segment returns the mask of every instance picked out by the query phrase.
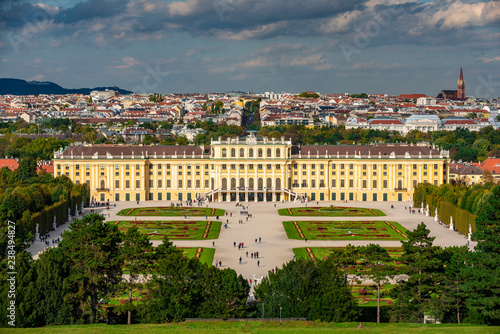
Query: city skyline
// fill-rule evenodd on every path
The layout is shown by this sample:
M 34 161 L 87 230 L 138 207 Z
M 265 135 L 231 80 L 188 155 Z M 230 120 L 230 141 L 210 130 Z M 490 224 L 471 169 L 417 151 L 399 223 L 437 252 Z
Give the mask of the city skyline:
M 383 93 L 392 94 L 419 93 L 435 96 L 442 90 L 456 89 L 459 70 L 463 67 L 467 96 L 492 98 L 500 96 L 500 79 L 497 72 L 500 62 L 499 1 L 413 1 L 397 0 L 317 1 L 313 2 L 225 0 L 206 1 L 60 0 L 42 0 L 36 1 L 12 0 L 0 4 L 0 76 L 30 80 L 51 81 L 67 88 L 99 86 L 114 86 L 140 93 L 254 91 L 297 92 L 310 90 L 322 93 Z

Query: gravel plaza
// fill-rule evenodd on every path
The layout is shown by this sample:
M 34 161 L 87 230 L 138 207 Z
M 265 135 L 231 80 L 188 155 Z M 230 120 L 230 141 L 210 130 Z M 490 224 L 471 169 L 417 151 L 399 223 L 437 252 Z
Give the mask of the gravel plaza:
M 218 202 L 204 203 L 205 207 L 225 209 L 228 214 L 219 218 L 223 224 L 228 222 L 227 229 L 222 226 L 218 240 L 172 240 L 177 247 L 196 247 L 211 248 L 215 242 L 215 250 L 214 261 L 222 261 L 222 268 L 231 268 L 248 280 L 259 280 L 271 270 L 293 259 L 293 248 L 304 247 L 343 247 L 350 243 L 355 246 L 366 245 L 376 243 L 383 247 L 401 247 L 400 241 L 394 240 L 319 240 L 309 241 L 288 239 L 282 223 L 294 219 L 301 219 L 301 217 L 279 216 L 278 209 L 296 207 L 315 206 L 340 206 L 369 208 L 382 210 L 387 216 L 361 217 L 364 221 L 375 221 L 384 220 L 397 222 L 410 231 L 416 228 L 420 222 L 424 222 L 431 232 L 431 236 L 436 238 L 434 244 L 442 247 L 467 245 L 467 237 L 449 229 L 435 221 L 434 217 L 416 213 L 410 215 L 407 202 L 318 202 L 301 203 L 297 201 L 281 203 L 265 202 L 258 202 L 242 203 L 244 210 L 234 202 Z M 104 214 L 107 221 L 126 220 L 134 221 L 135 217 L 116 216 L 119 211 L 125 208 L 167 206 L 172 202 L 160 201 L 141 201 L 138 206 L 136 202 L 110 202 L 109 210 L 104 207 L 93 208 L 95 212 Z M 360 217 L 347 217 L 307 217 L 307 221 L 360 221 Z M 39 253 L 47 247 L 37 239 L 28 250 L 37 258 Z M 69 227 L 68 221 L 50 233 L 50 239 L 59 237 L 62 232 Z M 139 219 L 145 221 L 164 221 L 171 218 L 158 216 L 144 216 Z M 187 217 L 186 221 L 205 220 L 205 217 L 192 217 Z M 246 222 L 246 215 L 241 215 L 241 211 L 247 211 L 251 215 Z M 154 246 L 160 245 L 161 240 L 152 240 Z M 258 259 L 250 256 L 257 252 L 259 253 Z M 183 220 L 178 217 L 170 217 L 174 220 Z M 470 242 L 470 247 L 475 246 L 476 242 Z M 89 213 L 90 209 L 86 208 L 84 213 Z M 243 242 L 242 248 L 236 246 Z M 242 258 L 241 265 L 238 259 Z

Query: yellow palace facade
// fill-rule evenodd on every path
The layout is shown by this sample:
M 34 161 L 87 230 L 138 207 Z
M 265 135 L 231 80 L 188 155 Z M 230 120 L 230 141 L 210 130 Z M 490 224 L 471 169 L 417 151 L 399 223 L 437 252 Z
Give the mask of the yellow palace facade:
M 270 202 L 303 199 L 314 201 L 411 201 L 414 189 L 418 183 L 431 183 L 437 185 L 448 182 L 449 153 L 426 145 L 394 144 L 349 145 L 310 145 L 298 146 L 283 138 L 279 140 L 249 136 L 242 138 L 212 140 L 210 146 L 148 146 L 108 145 L 72 146 L 54 154 L 55 176 L 66 175 L 76 184 L 87 183 L 90 188 L 92 201 L 182 201 L 206 198 L 212 201 L 235 201 L 239 202 L 256 201 Z

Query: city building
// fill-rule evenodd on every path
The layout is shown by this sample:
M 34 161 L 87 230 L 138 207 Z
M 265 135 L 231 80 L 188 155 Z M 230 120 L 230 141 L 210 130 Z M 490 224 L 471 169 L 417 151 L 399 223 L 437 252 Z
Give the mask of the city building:
M 213 201 L 290 201 L 298 199 L 307 199 L 313 201 L 411 201 L 415 187 L 420 183 L 444 184 L 448 181 L 448 165 L 449 153 L 427 145 L 416 144 L 326 145 L 292 145 L 291 141 L 284 138 L 280 140 L 250 137 L 212 140 L 210 146 L 146 146 L 110 145 L 71 146 L 54 154 L 55 176 L 66 175 L 77 184 L 86 183 L 90 186 L 92 201 L 131 201 L 158 200 L 174 201 L 207 198 Z
M 465 81 L 464 81 L 462 68 L 461 66 L 460 73 L 457 85 L 458 90 L 443 90 L 438 94 L 437 98 L 452 100 L 466 100 L 465 87 Z

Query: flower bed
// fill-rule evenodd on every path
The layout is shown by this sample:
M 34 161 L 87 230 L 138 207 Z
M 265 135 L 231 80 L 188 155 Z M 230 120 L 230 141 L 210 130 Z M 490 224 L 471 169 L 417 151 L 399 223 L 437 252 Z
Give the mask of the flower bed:
M 386 216 L 383 212 L 377 209 L 362 208 L 344 207 L 334 207 L 334 210 L 330 207 L 300 207 L 296 208 L 290 208 L 282 209 L 278 210 L 279 215 L 288 216 Z
M 165 235 L 170 239 L 194 240 L 211 239 L 217 239 L 220 233 L 221 223 L 220 221 L 117 221 L 115 222 L 108 222 L 110 223 L 118 225 L 119 230 L 125 232 L 132 227 L 137 227 L 140 233 L 148 235 L 151 240 L 162 240 Z
M 406 239 L 406 229 L 396 222 L 380 221 L 351 221 L 347 222 L 343 221 L 318 222 L 312 221 L 289 221 L 283 223 L 287 236 L 291 239 L 326 240 L 399 240 Z
M 121 210 L 117 215 L 124 216 L 211 216 L 209 217 L 218 216 L 222 216 L 225 214 L 225 210 L 221 209 L 210 208 L 196 207 L 183 207 L 168 206 L 164 207 L 148 207 L 130 208 Z

